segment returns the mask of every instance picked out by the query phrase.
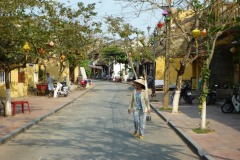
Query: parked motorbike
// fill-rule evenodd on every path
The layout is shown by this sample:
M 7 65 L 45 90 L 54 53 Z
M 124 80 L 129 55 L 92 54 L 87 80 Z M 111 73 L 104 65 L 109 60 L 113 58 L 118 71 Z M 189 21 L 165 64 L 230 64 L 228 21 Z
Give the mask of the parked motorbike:
M 54 95 L 55 93 L 56 92 L 56 96 L 59 96 L 64 95 L 62 96 L 67 97 L 69 92 L 69 88 L 66 84 L 66 82 L 57 82 L 56 88 L 55 89 L 56 91 L 54 91 Z
M 181 88 L 180 97 L 179 102 L 181 99 L 182 98 L 183 98 L 185 102 L 189 103 L 187 104 L 192 104 L 192 102 L 194 98 L 193 94 L 192 96 L 191 86 L 191 82 L 189 80 L 185 80 L 184 82 L 183 80 L 183 84 Z M 171 95 L 171 96 L 172 102 L 175 94 L 176 88 Z
M 86 80 L 82 79 L 80 83 L 81 83 L 81 87 L 85 88 L 88 82 L 88 80 Z
M 214 104 L 216 101 L 216 95 L 217 97 L 216 92 L 217 85 L 215 85 L 213 89 L 209 89 L 208 92 L 208 94 L 206 98 L 206 103 L 207 105 L 212 104 Z
M 192 104 L 192 101 L 196 98 L 198 98 L 198 94 L 193 94 L 191 88 L 191 82 L 189 80 L 185 80 L 184 82 L 183 80 L 183 83 L 180 94 L 180 101 L 182 97 L 186 103 L 187 102 L 188 104 Z M 216 85 L 213 87 L 215 88 L 209 89 L 206 99 L 206 103 L 207 105 L 214 104 L 216 101 L 216 91 L 217 85 Z M 171 96 L 173 102 L 174 93 L 175 95 L 175 89 Z
M 227 98 L 221 108 L 221 111 L 224 113 L 232 113 L 235 109 L 235 111 L 240 112 L 240 89 L 238 86 L 238 89 L 234 89 L 233 94 L 231 97 Z

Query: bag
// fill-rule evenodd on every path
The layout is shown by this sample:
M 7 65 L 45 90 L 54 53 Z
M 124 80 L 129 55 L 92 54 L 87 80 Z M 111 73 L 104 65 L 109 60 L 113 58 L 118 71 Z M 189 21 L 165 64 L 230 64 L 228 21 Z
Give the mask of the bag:
M 151 121 L 151 116 L 149 115 L 146 116 L 146 121 Z

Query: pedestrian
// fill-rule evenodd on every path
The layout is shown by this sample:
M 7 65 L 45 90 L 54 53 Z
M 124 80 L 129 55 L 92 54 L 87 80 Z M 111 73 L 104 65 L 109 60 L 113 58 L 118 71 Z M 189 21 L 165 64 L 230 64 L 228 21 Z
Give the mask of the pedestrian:
M 51 77 L 49 73 L 47 73 L 47 79 L 46 77 L 48 85 L 48 89 L 49 91 L 53 91 L 54 89 L 54 78 L 53 80 L 52 75 Z
M 134 130 L 133 136 L 135 137 L 139 136 L 139 139 L 143 139 L 145 126 L 146 121 L 146 117 L 150 112 L 150 107 L 148 95 L 146 91 L 145 90 L 145 81 L 142 79 L 136 79 L 138 80 L 134 80 L 134 84 L 135 88 L 131 96 L 131 100 L 130 103 L 128 110 L 129 115 L 132 111 L 133 112 L 134 124 L 135 132 Z

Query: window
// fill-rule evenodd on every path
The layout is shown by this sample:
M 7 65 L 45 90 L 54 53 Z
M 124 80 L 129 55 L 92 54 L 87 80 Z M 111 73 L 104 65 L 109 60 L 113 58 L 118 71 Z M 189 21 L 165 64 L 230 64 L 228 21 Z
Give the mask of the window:
M 25 81 L 25 72 L 19 69 L 18 74 L 18 83 L 24 83 Z
M 0 83 L 5 83 L 5 72 L 4 71 L 0 71 Z

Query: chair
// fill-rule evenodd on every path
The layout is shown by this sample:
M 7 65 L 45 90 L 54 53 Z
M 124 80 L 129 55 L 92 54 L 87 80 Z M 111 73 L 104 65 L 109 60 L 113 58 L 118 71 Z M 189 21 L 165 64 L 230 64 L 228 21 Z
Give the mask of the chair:
M 13 117 L 16 113 L 16 105 L 21 105 L 22 109 L 22 113 L 24 113 L 24 104 L 27 104 L 28 110 L 30 115 L 30 111 L 29 102 L 27 101 L 13 101 L 11 102 L 13 110 L 12 109 L 12 113 Z

